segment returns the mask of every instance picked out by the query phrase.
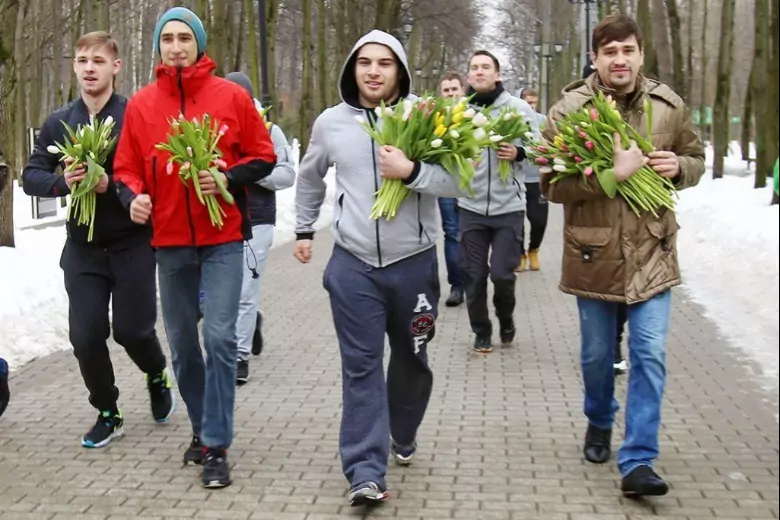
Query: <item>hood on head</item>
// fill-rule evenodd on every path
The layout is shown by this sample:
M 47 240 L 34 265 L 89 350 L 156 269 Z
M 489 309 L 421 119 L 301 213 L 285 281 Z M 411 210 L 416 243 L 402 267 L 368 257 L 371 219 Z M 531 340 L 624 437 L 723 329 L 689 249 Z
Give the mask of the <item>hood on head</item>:
M 360 107 L 358 95 L 359 91 L 354 71 L 358 52 L 364 45 L 372 43 L 380 44 L 390 48 L 399 61 L 399 77 L 400 97 L 405 98 L 411 93 L 412 85 L 410 72 L 405 51 L 398 39 L 383 31 L 375 29 L 359 39 L 353 47 L 342 68 L 339 81 L 339 90 L 342 101 L 354 107 Z
M 245 89 L 248 93 L 250 97 L 254 98 L 253 87 L 252 83 L 249 77 L 245 74 L 241 72 L 231 72 L 226 75 L 225 79 L 239 85 Z

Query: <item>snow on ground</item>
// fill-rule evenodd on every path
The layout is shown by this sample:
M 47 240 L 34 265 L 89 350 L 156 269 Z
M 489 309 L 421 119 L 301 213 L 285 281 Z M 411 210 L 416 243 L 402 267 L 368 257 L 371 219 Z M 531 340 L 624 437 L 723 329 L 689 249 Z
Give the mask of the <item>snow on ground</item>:
M 4 324 L 0 329 L 0 356 L 6 359 L 13 370 L 35 358 L 54 352 L 70 348 L 68 337 L 68 302 L 59 261 L 66 236 L 64 227 L 56 224 L 63 222 L 66 208 L 58 208 L 58 215 L 36 220 L 32 218 L 32 201 L 15 182 L 14 186 L 14 215 L 16 248 L 0 248 L 0 323 Z M 278 219 L 274 240 L 274 248 L 294 239 L 295 215 L 294 201 L 295 186 L 277 193 Z M 320 229 L 328 225 L 332 217 L 332 203 L 334 196 L 334 172 L 330 171 L 325 179 L 328 189 L 324 206 L 315 228 Z M 297 168 L 298 146 L 294 140 L 293 151 Z
M 726 161 L 726 170 L 735 175 L 713 182 L 709 169 L 697 188 L 681 192 L 678 213 L 682 229 L 678 237 L 684 281 L 693 298 L 702 305 L 726 337 L 749 357 L 763 365 L 768 375 L 767 385 L 777 385 L 778 353 L 778 271 L 779 252 L 778 206 L 770 207 L 771 188 L 752 190 L 752 176 L 737 177 L 746 172 L 745 164 L 739 159 L 738 146 L 731 146 L 732 154 Z M 61 221 L 65 212 L 60 208 L 58 216 L 43 220 L 32 220 L 30 198 L 16 185 L 14 207 L 17 248 L 0 248 L 0 324 L 0 355 L 16 368 L 36 357 L 69 348 L 67 333 L 67 299 L 58 262 L 65 237 L 64 227 L 56 225 L 37 230 L 41 223 Z M 295 187 L 277 193 L 277 223 L 274 242 L 275 248 L 294 239 Z M 327 174 L 328 195 L 316 227 L 320 230 L 331 222 L 334 193 L 334 170 Z M 708 147 L 707 160 L 711 165 L 712 151 Z M 294 141 L 294 156 L 299 155 Z
M 765 189 L 753 189 L 753 176 L 739 177 L 729 175 L 714 181 L 709 167 L 698 186 L 681 192 L 677 212 L 681 228 L 678 238 L 679 259 L 685 285 L 694 300 L 705 307 L 707 316 L 713 320 L 727 339 L 750 359 L 762 365 L 765 387 L 776 388 L 778 384 L 778 344 L 780 333 L 780 216 L 777 205 L 769 206 L 772 194 L 771 180 Z M 737 174 L 747 171 L 736 146 L 732 153 L 725 163 L 725 170 Z M 712 150 L 707 149 L 708 167 L 712 162 Z

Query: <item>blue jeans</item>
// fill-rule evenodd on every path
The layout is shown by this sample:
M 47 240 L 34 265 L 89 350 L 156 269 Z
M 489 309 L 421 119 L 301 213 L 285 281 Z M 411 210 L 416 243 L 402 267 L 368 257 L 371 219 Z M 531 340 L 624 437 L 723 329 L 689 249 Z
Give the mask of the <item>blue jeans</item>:
M 171 350 L 172 362 L 180 393 L 187 407 L 194 434 L 200 438 L 204 446 L 226 450 L 232 442 L 233 432 L 237 345 L 235 332 L 243 277 L 243 243 L 239 241 L 213 246 L 159 248 L 157 254 L 161 306 L 165 328 Z M 207 357 L 204 362 L 198 334 L 199 291 L 201 287 L 207 296 L 203 301 L 204 313 L 202 329 Z
M 623 477 L 641 465 L 651 466 L 659 454 L 658 434 L 665 381 L 665 344 L 668 328 L 671 300 L 671 291 L 667 290 L 646 301 L 627 306 L 629 334 L 629 355 L 630 367 L 625 418 L 625 440 L 618 453 L 618 469 Z M 584 413 L 592 425 L 603 430 L 612 428 L 616 411 L 620 407 L 614 396 L 614 374 L 613 363 L 615 339 L 620 304 L 582 298 L 578 298 L 581 339 L 581 361 L 585 391 Z
M 448 282 L 451 287 L 458 288 L 463 287 L 458 261 L 458 245 L 459 223 L 459 216 L 456 198 L 439 198 L 438 200 L 445 240 L 445 245 L 444 250 L 448 276 Z

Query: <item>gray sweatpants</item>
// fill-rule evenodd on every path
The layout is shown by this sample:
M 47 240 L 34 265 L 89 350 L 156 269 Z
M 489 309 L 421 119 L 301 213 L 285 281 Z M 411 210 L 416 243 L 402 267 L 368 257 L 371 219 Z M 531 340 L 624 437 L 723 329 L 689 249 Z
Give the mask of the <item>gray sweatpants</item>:
M 248 360 L 251 352 L 252 340 L 255 330 L 260 300 L 261 284 L 269 252 L 273 242 L 274 230 L 274 225 L 256 225 L 252 227 L 252 239 L 244 244 L 244 271 L 241 297 L 236 327 L 238 346 L 238 359 L 243 360 Z

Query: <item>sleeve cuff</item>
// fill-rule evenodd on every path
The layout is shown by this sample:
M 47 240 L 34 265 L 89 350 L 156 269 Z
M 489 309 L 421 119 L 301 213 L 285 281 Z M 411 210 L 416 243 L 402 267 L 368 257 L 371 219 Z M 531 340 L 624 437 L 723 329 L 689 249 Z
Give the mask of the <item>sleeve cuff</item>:
M 297 232 L 296 235 L 296 240 L 313 240 L 314 236 L 314 232 Z
M 412 171 L 408 178 L 403 181 L 406 186 L 411 185 L 418 177 L 420 173 L 421 169 L 421 163 L 418 161 L 414 161 L 414 166 Z
M 519 162 L 524 160 L 527 158 L 527 154 L 525 148 L 522 146 L 516 146 L 517 152 L 516 162 Z

